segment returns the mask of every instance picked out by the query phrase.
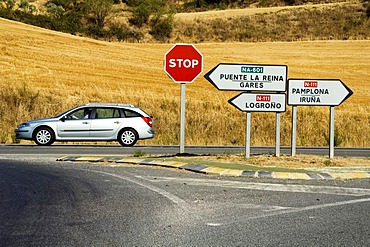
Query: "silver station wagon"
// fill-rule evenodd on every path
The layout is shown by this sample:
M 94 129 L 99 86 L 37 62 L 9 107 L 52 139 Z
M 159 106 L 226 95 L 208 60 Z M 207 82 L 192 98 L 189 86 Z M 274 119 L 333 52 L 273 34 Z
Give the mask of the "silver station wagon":
M 50 145 L 56 141 L 117 141 L 123 146 L 134 146 L 138 140 L 145 139 L 154 138 L 153 121 L 152 117 L 138 107 L 132 105 L 118 104 L 101 104 L 94 103 L 76 107 L 58 115 L 52 118 L 38 119 L 25 122 L 20 124 L 15 131 L 16 137 L 18 139 L 32 140 L 39 145 Z

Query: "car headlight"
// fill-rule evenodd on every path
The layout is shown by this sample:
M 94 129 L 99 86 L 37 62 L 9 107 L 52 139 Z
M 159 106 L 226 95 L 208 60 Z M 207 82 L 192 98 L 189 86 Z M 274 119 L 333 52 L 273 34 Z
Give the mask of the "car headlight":
M 17 127 L 20 128 L 29 127 L 32 125 L 28 123 L 22 123 Z

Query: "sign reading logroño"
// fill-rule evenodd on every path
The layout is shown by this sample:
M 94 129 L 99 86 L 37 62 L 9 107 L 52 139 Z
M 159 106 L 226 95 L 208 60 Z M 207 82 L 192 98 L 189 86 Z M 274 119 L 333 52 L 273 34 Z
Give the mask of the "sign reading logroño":
M 288 79 L 288 105 L 316 106 L 338 106 L 349 97 L 354 93 L 339 79 Z
M 286 94 L 273 94 L 251 93 L 242 93 L 232 98 L 228 102 L 240 110 L 244 112 L 286 112 Z
M 206 74 L 204 77 L 219 90 L 251 91 L 266 91 L 283 92 L 286 90 L 287 72 L 287 65 L 265 65 L 243 64 L 236 64 L 220 63 Z

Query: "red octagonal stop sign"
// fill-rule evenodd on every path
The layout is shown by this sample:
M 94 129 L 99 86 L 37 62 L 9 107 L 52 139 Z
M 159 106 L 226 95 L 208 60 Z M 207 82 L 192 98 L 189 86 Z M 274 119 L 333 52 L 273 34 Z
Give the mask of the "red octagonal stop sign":
M 181 83 L 191 83 L 202 73 L 203 69 L 203 56 L 193 45 L 189 44 L 176 44 L 164 55 L 164 69 L 170 78 L 176 82 Z

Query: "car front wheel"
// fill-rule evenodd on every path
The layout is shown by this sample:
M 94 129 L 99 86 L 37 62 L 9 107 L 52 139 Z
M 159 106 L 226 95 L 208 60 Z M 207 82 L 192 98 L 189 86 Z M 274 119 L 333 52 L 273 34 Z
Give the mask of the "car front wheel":
M 42 128 L 37 129 L 34 135 L 34 140 L 37 145 L 41 145 L 45 146 L 50 145 L 55 141 L 55 137 L 53 132 L 50 128 L 44 127 L 40 127 Z
M 123 146 L 131 146 L 135 145 L 138 139 L 138 135 L 136 131 L 132 129 L 123 129 L 119 134 L 118 138 L 118 142 Z

